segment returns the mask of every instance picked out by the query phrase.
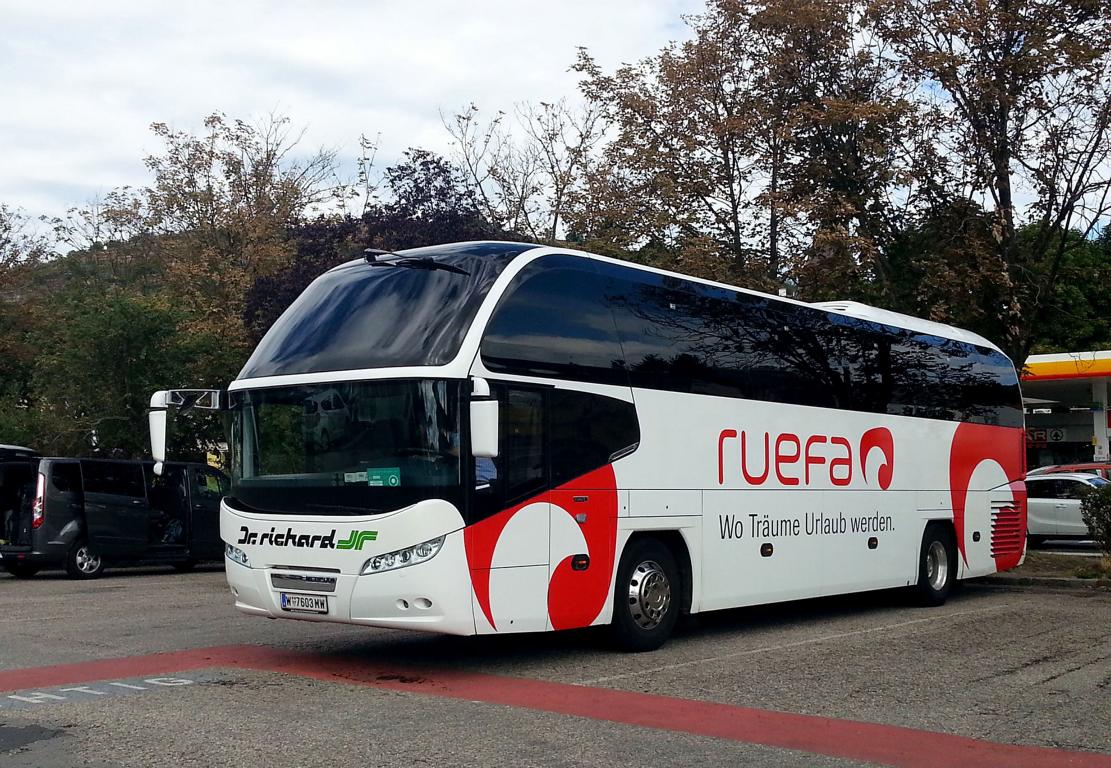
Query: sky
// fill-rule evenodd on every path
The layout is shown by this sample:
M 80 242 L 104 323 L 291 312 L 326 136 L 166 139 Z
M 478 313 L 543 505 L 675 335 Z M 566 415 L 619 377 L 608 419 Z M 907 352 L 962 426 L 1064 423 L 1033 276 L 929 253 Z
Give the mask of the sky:
M 586 46 L 605 69 L 641 59 L 688 34 L 681 16 L 701 10 L 702 0 L 519 0 L 428 1 L 336 0 L 329 1 L 193 0 L 186 2 L 0 0 L 0 201 L 31 215 L 58 215 L 122 185 L 140 186 L 150 181 L 142 160 L 161 148 L 148 125 L 163 121 L 176 130 L 201 131 L 203 117 L 215 111 L 254 121 L 278 112 L 305 129 L 305 153 L 320 147 L 337 149 L 353 175 L 359 135 L 381 136 L 377 167 L 388 165 L 409 145 L 447 152 L 451 146 L 439 118 L 474 102 L 486 116 L 522 101 L 549 101 L 576 94 L 576 75 L 568 71 L 579 46 Z

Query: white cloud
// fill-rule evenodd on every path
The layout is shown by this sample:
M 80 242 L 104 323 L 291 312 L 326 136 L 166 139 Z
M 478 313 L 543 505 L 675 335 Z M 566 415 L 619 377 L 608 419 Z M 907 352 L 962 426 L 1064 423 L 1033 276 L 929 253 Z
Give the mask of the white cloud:
M 276 110 L 307 128 L 306 145 L 334 147 L 353 157 L 360 133 L 383 136 L 380 159 L 388 164 L 408 145 L 445 150 L 448 144 L 438 116 L 475 101 L 486 114 L 524 100 L 550 100 L 575 93 L 576 76 L 568 71 L 579 46 L 586 46 L 605 67 L 646 57 L 668 42 L 688 35 L 680 15 L 700 10 L 698 0 L 602 0 L 445 2 L 241 2 L 69 2 L 0 0 L 0 90 L 6 107 L 0 112 L 0 200 L 34 213 L 56 214 L 114 187 L 148 180 L 141 158 L 159 148 L 148 124 L 157 120 L 185 130 L 199 130 L 203 116 L 217 109 L 235 117 L 257 117 Z

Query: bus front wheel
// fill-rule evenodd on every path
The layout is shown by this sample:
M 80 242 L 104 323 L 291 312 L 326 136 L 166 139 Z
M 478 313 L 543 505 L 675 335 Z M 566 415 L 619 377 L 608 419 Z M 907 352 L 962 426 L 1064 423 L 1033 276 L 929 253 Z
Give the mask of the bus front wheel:
M 612 640 L 619 649 L 634 652 L 650 651 L 660 648 L 670 635 L 678 618 L 682 592 L 678 568 L 670 550 L 659 541 L 652 539 L 639 539 L 630 544 L 622 555 L 615 585 L 614 609 L 611 627 Z
M 952 529 L 947 525 L 939 523 L 931 523 L 926 527 L 921 546 L 919 561 L 919 574 L 915 592 L 919 603 L 928 606 L 940 606 L 945 602 L 953 588 L 957 570 L 957 553 Z

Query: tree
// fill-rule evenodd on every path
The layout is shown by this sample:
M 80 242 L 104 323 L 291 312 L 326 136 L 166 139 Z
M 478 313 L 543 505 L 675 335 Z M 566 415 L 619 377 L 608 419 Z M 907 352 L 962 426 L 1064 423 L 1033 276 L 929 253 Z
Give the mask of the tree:
M 590 175 L 577 216 L 589 239 L 621 249 L 657 244 L 686 270 L 767 288 L 796 284 L 810 299 L 889 290 L 886 251 L 904 224 L 907 209 L 916 203 L 913 171 L 924 143 L 919 112 L 902 82 L 889 71 L 881 44 L 862 25 L 860 4 L 846 0 L 813 0 L 809 2 L 713 0 L 704 14 L 690 19 L 694 39 L 665 48 L 659 55 L 606 75 L 585 52 L 578 61 L 585 96 L 604 110 L 614 137 Z
M 709 276 L 737 275 L 765 285 L 773 280 L 767 260 L 753 241 L 759 238 L 759 225 L 752 213 L 761 190 L 755 178 L 756 115 L 752 107 L 751 80 L 755 40 L 734 5 L 717 4 L 704 15 L 691 19 L 695 39 L 665 48 L 659 55 L 605 74 L 584 49 L 575 67 L 582 76 L 582 94 L 603 113 L 613 138 L 589 173 L 576 210 L 575 226 L 604 251 L 649 249 L 658 261 Z
M 32 390 L 31 381 L 36 350 L 28 337 L 42 316 L 31 308 L 38 291 L 35 279 L 40 267 L 52 256 L 52 246 L 47 233 L 21 211 L 0 202 L 0 435 L 8 442 L 28 441 L 34 436 L 27 409 Z
M 1051 309 L 1053 290 L 1070 251 L 1082 246 L 1111 213 L 1111 83 L 1111 20 L 1106 3 L 1087 0 L 983 0 L 954 4 L 945 0 L 887 0 L 871 4 L 870 14 L 874 24 L 900 55 L 899 67 L 920 84 L 922 99 L 932 91 L 943 95 L 936 105 L 944 120 L 942 160 L 951 165 L 949 198 L 979 200 L 991 214 L 993 249 L 1000 268 L 997 279 L 1000 301 L 995 309 L 1003 326 L 1002 345 L 1015 361 L 1026 359 Z M 1023 206 L 1019 190 L 1028 190 L 1034 199 Z M 1075 229 L 1080 237 L 1064 235 Z
M 769 240 L 770 260 L 778 266 L 782 261 L 774 233 L 779 215 L 797 230 L 795 256 L 786 262 L 806 299 L 827 299 L 852 295 L 890 301 L 892 272 L 886 255 L 921 200 L 920 189 L 923 172 L 930 168 L 923 110 L 912 100 L 909 86 L 891 69 L 886 50 L 862 17 L 863 7 L 854 0 L 767 0 L 753 7 L 748 22 L 761 47 L 753 75 L 753 104 L 762 141 L 758 146 L 761 171 L 770 180 L 763 204 L 773 217 Z M 737 4 L 721 0 L 722 9 Z
M 297 151 L 304 131 L 294 131 L 286 117 L 272 115 L 256 124 L 215 113 L 205 118 L 202 134 L 173 130 L 161 122 L 152 125 L 152 132 L 163 141 L 163 151 L 145 159 L 154 179 L 148 188 L 115 190 L 100 200 L 71 211 L 58 225 L 59 234 L 82 255 L 75 276 L 96 291 L 112 286 L 136 287 L 148 293 L 172 296 L 176 306 L 186 310 L 185 326 L 199 336 L 217 338 L 244 360 L 249 350 L 242 322 L 246 292 L 257 278 L 284 268 L 292 255 L 286 232 L 316 207 L 347 196 L 351 191 L 336 180 L 335 152 L 322 149 L 303 155 Z
M 474 104 L 449 118 L 441 118 L 455 145 L 458 163 L 474 196 L 480 214 L 485 220 L 521 237 L 538 242 L 554 243 L 564 235 L 572 196 L 590 166 L 593 150 L 601 139 L 599 110 L 591 105 L 576 109 L 563 99 L 556 102 L 522 103 L 515 108 L 515 131 L 507 124 L 505 113 L 500 112 L 484 125 Z
M 34 396 L 29 404 L 28 417 L 40 431 L 33 442 L 40 450 L 61 455 L 84 455 L 98 450 L 125 456 L 143 456 L 148 452 L 146 414 L 151 393 L 158 389 L 194 383 L 189 367 L 193 359 L 210 351 L 182 334 L 184 314 L 165 301 L 120 293 L 109 296 L 89 294 L 77 289 L 55 299 L 52 325 L 39 329 L 34 338 L 38 350 L 33 373 Z
M 258 277 L 247 292 L 243 320 L 252 341 L 257 342 L 284 311 L 315 278 L 332 267 L 362 255 L 363 249 L 371 247 L 392 251 L 450 242 L 502 238 L 507 234 L 482 216 L 475 191 L 468 183 L 463 171 L 444 158 L 429 151 L 411 148 L 404 153 L 402 161 L 384 171 L 380 187 L 386 200 L 366 207 L 361 217 L 341 216 L 322 217 L 296 225 L 289 230 L 288 238 L 296 250 L 288 266 L 276 272 Z

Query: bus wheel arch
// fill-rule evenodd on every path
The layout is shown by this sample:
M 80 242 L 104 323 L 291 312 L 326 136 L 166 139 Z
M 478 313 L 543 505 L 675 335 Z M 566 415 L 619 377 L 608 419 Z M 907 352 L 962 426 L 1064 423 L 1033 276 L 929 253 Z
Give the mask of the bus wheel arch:
M 916 600 L 920 604 L 926 606 L 939 606 L 944 603 L 956 585 L 959 569 L 959 551 L 957 545 L 955 527 L 951 520 L 931 520 L 925 525 L 921 539 L 917 563 L 917 582 L 913 588 Z
M 617 647 L 623 650 L 637 652 L 654 650 L 662 646 L 673 630 L 680 614 L 689 612 L 691 601 L 691 559 L 686 545 L 679 531 L 654 531 L 633 534 L 628 540 L 621 553 L 615 575 L 611 637 Z

